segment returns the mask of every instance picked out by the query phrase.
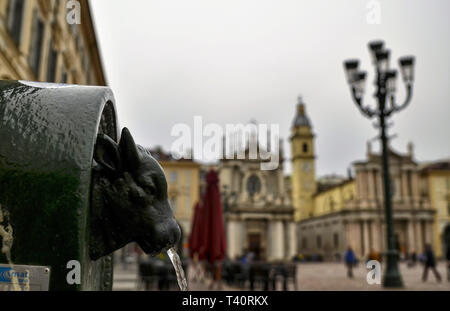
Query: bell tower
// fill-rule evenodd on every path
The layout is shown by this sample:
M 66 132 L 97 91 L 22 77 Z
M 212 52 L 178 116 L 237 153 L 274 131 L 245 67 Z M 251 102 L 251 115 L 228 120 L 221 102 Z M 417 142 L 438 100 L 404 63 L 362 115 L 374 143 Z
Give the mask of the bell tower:
M 313 208 L 313 195 L 316 191 L 315 168 L 314 139 L 314 135 L 312 131 L 312 125 L 306 113 L 305 106 L 300 95 L 298 99 L 296 116 L 293 123 L 290 140 L 291 141 L 292 163 L 292 198 L 295 211 L 295 222 L 312 216 Z

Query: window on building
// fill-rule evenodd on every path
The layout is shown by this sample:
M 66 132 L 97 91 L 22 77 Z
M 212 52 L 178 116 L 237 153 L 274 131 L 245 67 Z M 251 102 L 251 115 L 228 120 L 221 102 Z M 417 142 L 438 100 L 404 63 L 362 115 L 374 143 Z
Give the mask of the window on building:
M 176 183 L 177 181 L 177 176 L 178 178 L 177 173 L 178 172 L 171 172 L 170 175 L 170 180 L 172 183 Z
M 334 198 L 330 196 L 329 201 L 330 210 L 332 213 L 335 209 L 335 203 L 333 199 Z
M 339 248 L 339 237 L 338 233 L 334 233 L 333 237 L 334 243 L 334 248 L 337 249 Z
M 37 78 L 39 77 L 39 70 L 41 58 L 44 30 L 44 24 L 41 20 L 37 9 L 36 8 L 33 14 L 32 28 L 31 41 L 29 59 L 30 66 L 32 70 Z
M 320 235 L 319 234 L 316 238 L 317 246 L 318 249 L 321 249 L 322 247 L 322 240 Z
M 185 177 L 184 186 L 186 187 L 187 191 L 190 191 L 191 187 L 191 171 L 186 171 L 185 173 Z
M 302 248 L 305 249 L 307 248 L 307 240 L 304 236 L 302 239 Z
M 247 192 L 248 192 L 250 196 L 252 196 L 260 192 L 261 190 L 261 182 L 259 178 L 255 175 L 251 175 L 248 180 L 247 183 Z
M 307 153 L 308 151 L 308 144 L 307 143 L 303 143 L 302 147 L 303 151 L 303 153 Z
M 47 81 L 50 82 L 55 82 L 56 69 L 57 53 L 54 48 L 53 45 L 53 40 L 50 40 L 49 45 L 49 49 L 47 67 Z
M 23 14 L 23 10 L 25 1 L 21 0 L 9 0 L 7 23 L 8 29 L 13 39 L 17 46 L 21 45 L 20 44 L 22 27 Z

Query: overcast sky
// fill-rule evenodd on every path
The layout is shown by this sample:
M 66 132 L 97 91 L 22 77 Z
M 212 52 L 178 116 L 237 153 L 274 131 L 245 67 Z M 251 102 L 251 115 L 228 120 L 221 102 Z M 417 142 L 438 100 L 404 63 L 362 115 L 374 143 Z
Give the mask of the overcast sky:
M 433 160 L 450 157 L 450 0 L 418 1 L 377 1 L 381 7 L 381 24 L 367 23 L 367 15 L 374 12 L 366 7 L 370 0 L 334 1 L 256 0 L 92 0 L 91 3 L 107 80 L 115 95 L 120 125 L 128 127 L 138 143 L 150 147 L 161 145 L 168 150 L 175 138 L 170 136 L 172 127 L 178 123 L 185 123 L 193 127 L 193 116 L 200 115 L 205 123 L 248 123 L 252 118 L 261 123 L 280 123 L 280 133 L 284 141 L 285 157 L 290 158 L 289 134 L 296 109 L 297 95 L 302 94 L 316 136 L 317 176 L 333 173 L 344 174 L 352 161 L 365 159 L 366 142 L 378 135 L 373 122 L 363 117 L 352 102 L 343 71 L 343 60 L 355 57 L 361 59 L 362 67 L 369 72 L 365 102 L 373 104 L 373 72 L 367 47 L 369 40 L 383 39 L 392 51 L 391 66 L 397 67 L 398 57 L 411 54 L 416 56 L 415 79 L 413 100 L 407 109 L 394 116 L 390 133 L 399 135 L 391 142 L 395 150 L 406 153 L 406 144 L 413 140 L 417 161 Z M 399 81 L 398 99 L 402 100 L 405 94 L 402 81 Z M 290 163 L 286 163 L 286 173 L 290 170 Z M 378 149 L 378 141 L 372 148 Z

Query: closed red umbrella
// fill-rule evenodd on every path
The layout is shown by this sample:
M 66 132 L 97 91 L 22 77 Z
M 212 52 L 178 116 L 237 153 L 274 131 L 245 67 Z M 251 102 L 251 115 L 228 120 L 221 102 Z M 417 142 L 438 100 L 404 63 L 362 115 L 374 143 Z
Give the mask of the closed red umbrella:
M 210 170 L 206 178 L 207 185 L 203 201 L 203 213 L 204 213 L 202 221 L 205 232 L 202 235 L 203 240 L 199 251 L 199 255 L 201 259 L 205 259 L 212 263 L 224 259 L 226 248 L 226 240 L 224 227 L 223 214 L 219 190 L 219 178 L 214 170 Z
M 189 241 L 189 245 L 190 257 L 193 258 L 195 253 L 199 253 L 201 245 L 203 241 L 203 239 L 204 225 L 202 224 L 203 220 L 203 215 L 204 215 L 202 206 L 200 202 L 197 202 L 194 208 L 194 214 Z

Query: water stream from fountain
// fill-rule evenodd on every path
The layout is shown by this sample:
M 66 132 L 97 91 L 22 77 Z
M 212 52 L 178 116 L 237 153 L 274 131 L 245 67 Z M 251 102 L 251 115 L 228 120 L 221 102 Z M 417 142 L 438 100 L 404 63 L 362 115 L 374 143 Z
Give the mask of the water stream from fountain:
M 167 253 L 169 257 L 170 258 L 175 270 L 178 282 L 179 288 L 180 286 L 181 291 L 187 291 L 188 287 L 183 268 L 182 269 L 181 261 L 175 249 L 174 248 L 170 248 L 167 252 Z

